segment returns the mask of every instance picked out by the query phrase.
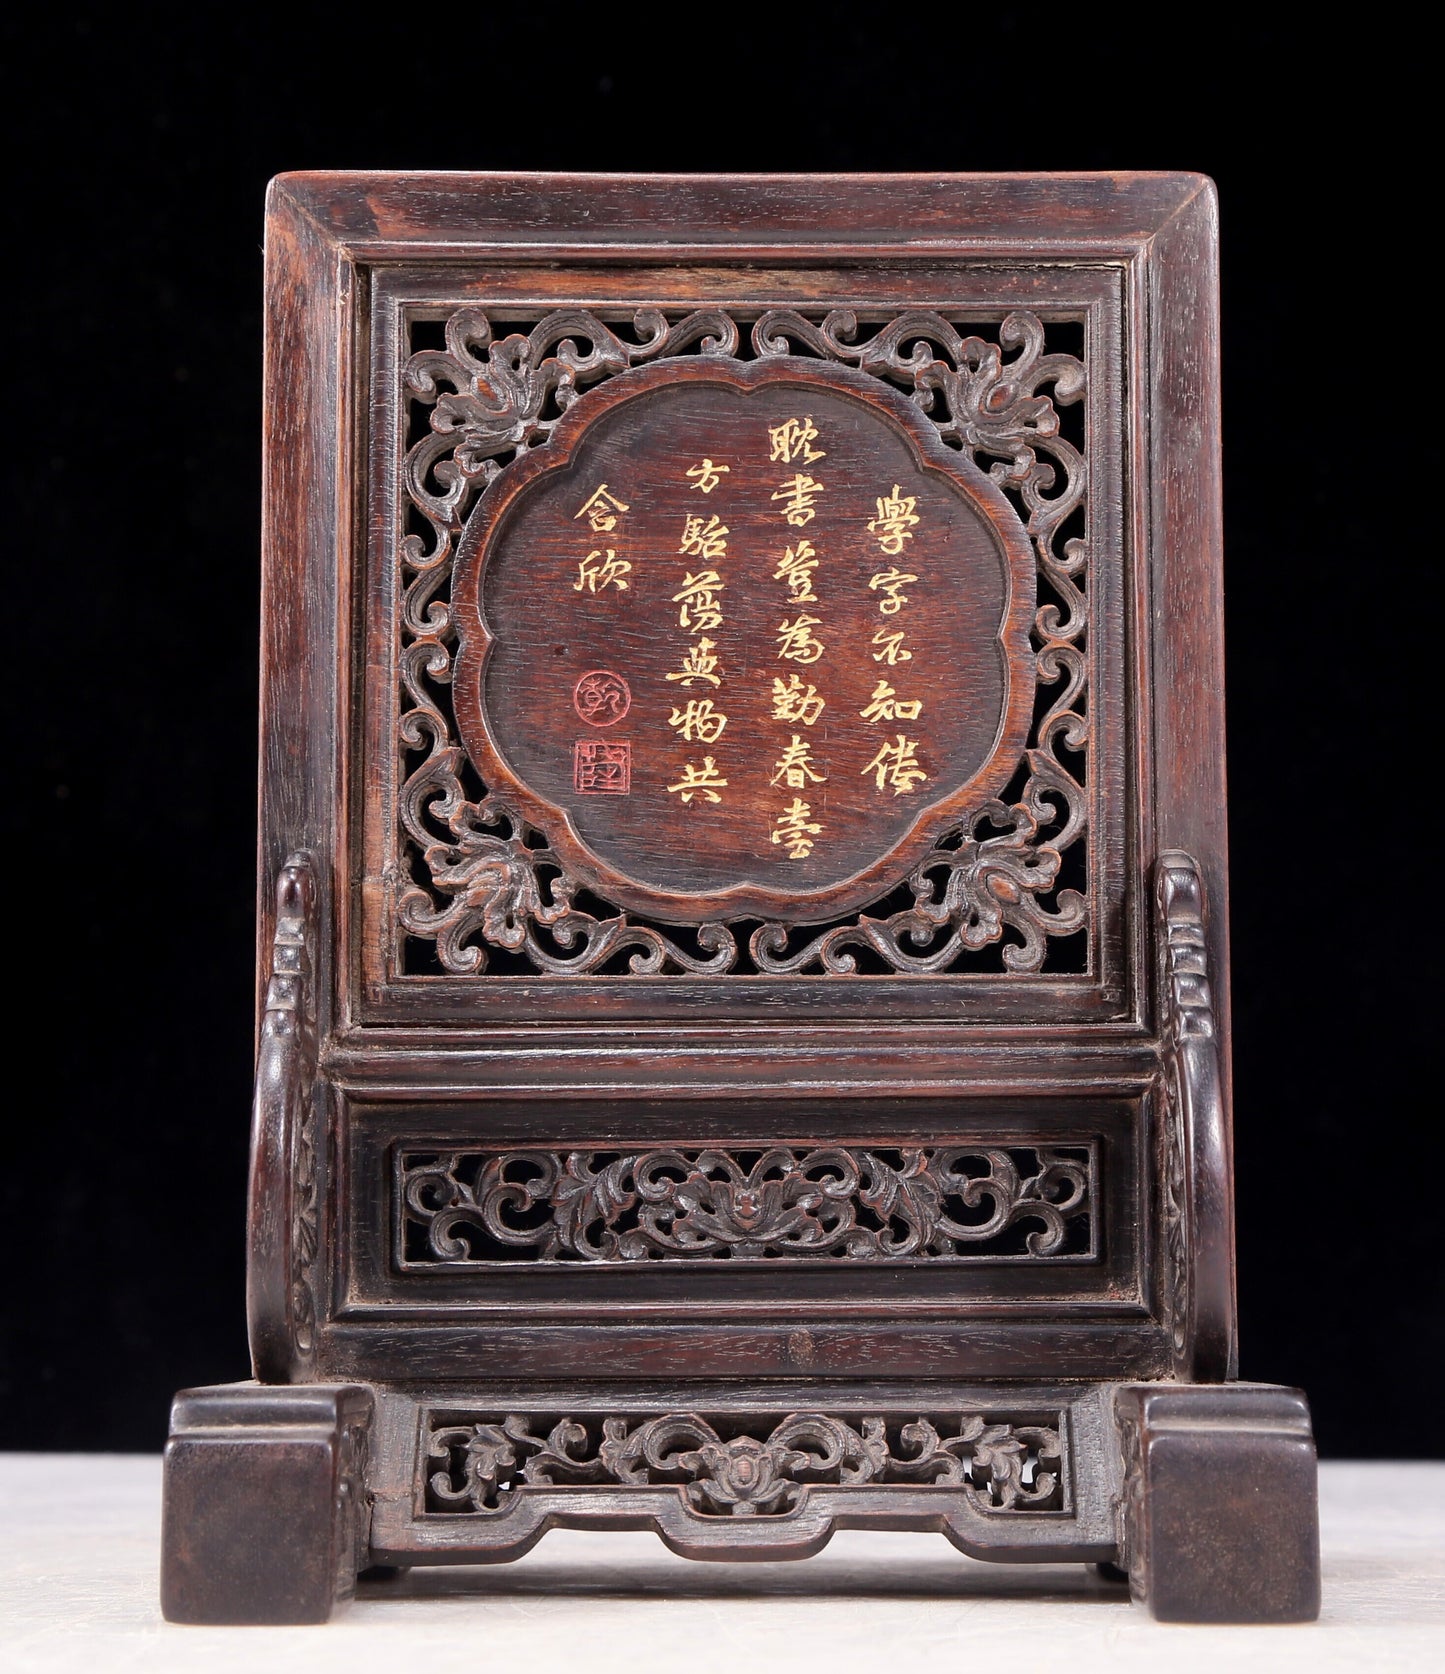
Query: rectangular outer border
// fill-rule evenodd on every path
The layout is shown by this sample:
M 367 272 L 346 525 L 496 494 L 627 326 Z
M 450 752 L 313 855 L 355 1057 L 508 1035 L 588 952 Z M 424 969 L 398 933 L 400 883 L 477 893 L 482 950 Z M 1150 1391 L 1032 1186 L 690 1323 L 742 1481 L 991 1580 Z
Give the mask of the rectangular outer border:
M 1136 911 L 1124 885 L 1135 838 L 1126 729 L 1136 684 L 1127 632 L 1134 603 L 1123 591 L 1134 564 L 1123 513 L 1128 491 L 1126 274 L 1119 264 L 958 264 L 934 255 L 907 261 L 824 262 L 780 268 L 736 262 L 725 248 L 705 267 L 630 264 L 607 271 L 583 263 L 540 267 L 487 249 L 463 268 L 369 268 L 371 339 L 358 375 L 369 379 L 367 618 L 355 628 L 371 645 L 358 756 L 369 764 L 356 786 L 352 864 L 361 881 L 342 906 L 358 920 L 351 942 L 356 961 L 345 982 L 357 1025 L 385 1030 L 422 1027 L 453 1032 L 507 1029 L 545 1010 L 549 1027 L 742 1025 L 779 1020 L 806 1029 L 822 1011 L 833 1020 L 887 1018 L 894 1029 L 922 1022 L 980 1027 L 1089 1028 L 1139 1019 L 1147 980 L 1138 957 Z M 638 308 L 719 307 L 740 317 L 797 303 L 800 285 L 808 286 L 807 307 L 859 307 L 870 316 L 926 307 L 974 320 L 1003 319 L 1024 287 L 1045 319 L 1055 310 L 1081 321 L 1087 336 L 1091 481 L 1097 493 L 1090 526 L 1098 560 L 1090 576 L 1089 702 L 1094 734 L 1088 788 L 1092 876 L 1099 906 L 1089 925 L 1090 970 L 1082 974 L 854 977 L 729 975 L 726 979 L 510 976 L 404 976 L 392 969 L 391 937 L 402 873 L 396 825 L 398 692 L 393 665 L 401 590 L 395 559 L 403 521 L 397 439 L 404 324 L 410 314 L 440 318 L 460 306 L 482 306 L 495 316 L 577 305 L 602 315 Z M 1110 913 L 1104 903 L 1123 901 L 1124 913 Z
M 268 965 L 272 879 L 288 853 L 303 848 L 315 855 L 323 890 L 318 1009 L 326 1075 L 354 1089 L 567 1091 L 585 1080 L 575 1049 L 587 1040 L 587 1086 L 685 1093 L 705 1074 L 717 1090 L 759 1085 L 811 1093 L 846 1087 L 878 1094 L 903 1086 L 979 1094 L 1030 1084 L 1095 1088 L 1152 1080 L 1158 1056 L 1149 1025 L 1101 1024 L 1061 1031 L 911 1027 L 907 1041 L 880 1039 L 859 1075 L 856 1030 L 814 1028 L 780 1083 L 766 1025 L 669 1035 L 572 1029 L 543 1040 L 508 1029 L 442 1046 L 431 1036 L 394 1034 L 390 1043 L 351 1028 L 342 974 L 353 968 L 344 915 L 331 912 L 335 890 L 349 886 L 347 743 L 354 706 L 348 680 L 355 599 L 349 593 L 359 511 L 355 345 L 367 339 L 359 264 L 463 260 L 483 252 L 554 260 L 568 253 L 592 263 L 762 257 L 774 264 L 959 257 L 1120 263 L 1127 271 L 1131 385 L 1130 516 L 1138 615 L 1150 632 L 1130 653 L 1142 702 L 1134 748 L 1139 845 L 1128 866 L 1141 906 L 1134 944 L 1141 953 L 1155 856 L 1177 846 L 1198 858 L 1209 892 L 1208 942 L 1225 1076 L 1228 1072 L 1227 928 L 1215 198 L 1209 181 L 1189 174 L 749 177 L 309 173 L 278 176 L 268 196 L 258 999 Z M 793 1357 L 664 1330 L 594 1364 L 600 1376 L 626 1365 L 689 1363 L 697 1373 L 783 1370 Z M 1153 1357 L 1152 1347 L 1075 1343 L 1084 1322 L 1055 1319 L 1038 1342 L 1039 1358 L 1076 1376 L 1117 1375 Z M 883 1344 L 867 1333 L 812 1368 L 842 1374 L 869 1364 Z M 957 1328 L 946 1328 L 907 1360 L 951 1364 L 964 1351 Z M 335 1359 L 366 1358 L 361 1339 L 332 1327 Z
M 1154 832 L 1144 851 L 1148 877 L 1158 854 L 1175 849 L 1191 854 L 1201 866 L 1209 915 L 1206 929 L 1211 983 L 1228 1113 L 1231 1076 L 1224 678 L 1223 551 L 1219 345 L 1218 208 L 1212 181 L 1192 175 L 1193 193 L 1160 228 L 1139 268 L 1138 282 L 1147 299 L 1147 415 L 1139 437 L 1148 454 L 1138 462 L 1149 505 L 1148 551 L 1152 605 L 1152 756 L 1150 778 Z
M 1156 766 L 1157 848 L 1176 842 L 1199 855 L 1221 927 L 1224 880 L 1223 770 L 1213 725 L 1222 721 L 1220 632 L 1192 612 L 1218 582 L 1220 541 L 1214 195 L 1203 177 L 1179 174 L 768 177 L 338 174 L 280 175 L 268 196 L 264 624 L 261 849 L 263 879 L 298 845 L 335 860 L 348 709 L 337 673 L 350 626 L 341 556 L 352 552 L 357 496 L 344 490 L 342 463 L 355 457 L 355 344 L 361 340 L 356 264 L 570 252 L 589 261 L 686 261 L 689 255 L 839 260 L 958 254 L 1051 262 L 1118 261 L 1130 269 L 1135 371 L 1146 383 L 1134 405 L 1135 535 L 1162 587 L 1154 637 L 1161 647 L 1154 686 L 1159 748 L 1140 767 Z

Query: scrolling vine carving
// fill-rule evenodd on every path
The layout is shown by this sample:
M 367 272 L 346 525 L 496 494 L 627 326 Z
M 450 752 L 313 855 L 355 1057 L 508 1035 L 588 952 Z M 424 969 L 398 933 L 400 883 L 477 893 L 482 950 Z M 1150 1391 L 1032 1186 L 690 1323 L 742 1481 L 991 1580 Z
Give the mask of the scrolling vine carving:
M 699 310 L 674 323 L 650 308 L 610 325 L 583 309 L 555 311 L 526 332 L 497 337 L 485 311 L 466 307 L 445 321 L 444 347 L 414 353 L 404 370 L 404 396 L 427 410 L 427 429 L 401 465 L 405 494 L 430 533 L 403 540 L 400 677 L 408 705 L 398 723 L 407 772 L 398 798 L 401 827 L 412 850 L 395 909 L 400 933 L 432 944 L 444 972 L 473 975 L 488 970 L 488 949 L 505 951 L 544 975 L 622 974 L 854 975 L 862 952 L 884 973 L 937 974 L 994 944 L 1009 972 L 1039 972 L 1052 939 L 1075 934 L 1089 919 L 1086 896 L 1059 884 L 1064 852 L 1084 837 L 1087 819 L 1081 764 L 1087 750 L 1085 539 L 1065 532 L 1087 499 L 1084 455 L 1061 434 L 1058 408 L 1084 395 L 1085 365 L 1072 355 L 1047 352 L 1041 319 L 1023 310 L 1005 317 L 994 341 L 960 334 L 941 313 L 908 310 L 866 335 L 855 313 L 840 309 L 815 322 L 794 311 L 771 310 L 755 321 L 745 346 L 736 320 L 719 310 Z M 1036 680 L 1051 695 L 1039 708 L 1013 801 L 990 799 L 946 834 L 906 881 L 913 903 L 882 918 L 867 916 L 802 936 L 786 922 L 766 922 L 741 941 L 735 927 L 713 922 L 670 934 L 621 912 L 602 916 L 578 905 L 579 889 L 538 834 L 487 788 L 469 797 L 449 704 L 454 640 L 449 594 L 455 550 L 472 506 L 509 460 L 545 443 L 560 417 L 590 385 L 634 366 L 687 352 L 719 357 L 809 355 L 846 364 L 905 388 L 949 444 L 967 452 L 1014 498 L 1035 548 L 1043 598 L 1033 622 Z
M 771 1146 L 758 1152 L 664 1149 L 618 1155 L 583 1150 L 434 1155 L 397 1154 L 399 1186 L 406 1231 L 422 1235 L 408 1252 L 407 1265 L 481 1260 L 484 1240 L 500 1245 L 492 1260 L 525 1248 L 539 1259 L 620 1262 L 679 1257 L 820 1257 L 836 1252 L 854 1259 L 891 1260 L 996 1255 L 1011 1228 L 1031 1228 L 1014 1240 L 1018 1253 L 1034 1257 L 1091 1255 L 1094 1151 L 1089 1144 L 1059 1150 L 1042 1146 L 986 1149 L 947 1145 L 889 1151 Z
M 961 1490 L 975 1506 L 989 1514 L 1057 1510 L 1062 1501 L 1063 1447 L 1059 1422 L 993 1421 L 987 1415 L 846 1418 L 814 1412 L 747 1416 L 728 1422 L 681 1411 L 648 1418 L 608 1416 L 586 1423 L 558 1416 L 543 1436 L 533 1432 L 550 1421 L 523 1414 L 490 1415 L 461 1424 L 433 1424 L 427 1444 L 427 1460 L 441 1465 L 427 1477 L 426 1498 L 429 1511 L 504 1512 L 519 1489 L 598 1484 L 678 1487 L 688 1508 L 698 1516 L 785 1515 L 800 1508 L 810 1486 L 914 1483 Z

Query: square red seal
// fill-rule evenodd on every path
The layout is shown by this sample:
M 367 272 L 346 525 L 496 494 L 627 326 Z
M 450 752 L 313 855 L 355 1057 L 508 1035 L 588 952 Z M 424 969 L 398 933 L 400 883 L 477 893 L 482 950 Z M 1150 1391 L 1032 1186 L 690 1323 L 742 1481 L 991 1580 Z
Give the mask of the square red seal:
M 630 790 L 630 742 L 611 740 L 578 740 L 574 750 L 574 787 L 578 793 L 627 795 Z

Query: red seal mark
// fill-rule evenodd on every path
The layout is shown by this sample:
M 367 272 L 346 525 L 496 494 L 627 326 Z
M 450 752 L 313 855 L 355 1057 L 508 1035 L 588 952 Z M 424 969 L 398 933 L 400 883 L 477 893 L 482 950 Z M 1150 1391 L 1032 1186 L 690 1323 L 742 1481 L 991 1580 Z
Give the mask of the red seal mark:
M 630 792 L 630 741 L 578 740 L 574 750 L 574 787 L 580 794 L 606 794 L 625 795 Z
M 609 726 L 621 720 L 630 709 L 630 691 L 626 681 L 621 676 L 606 670 L 595 670 L 581 676 L 574 690 L 574 706 L 579 717 L 588 724 L 599 727 Z

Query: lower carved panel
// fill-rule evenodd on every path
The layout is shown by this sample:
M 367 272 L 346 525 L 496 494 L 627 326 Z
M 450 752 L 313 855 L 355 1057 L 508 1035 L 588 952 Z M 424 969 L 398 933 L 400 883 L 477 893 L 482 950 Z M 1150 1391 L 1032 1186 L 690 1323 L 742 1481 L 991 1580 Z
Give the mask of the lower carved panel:
M 933 1414 L 868 1414 L 841 1416 L 819 1412 L 704 1417 L 689 1411 L 649 1416 L 610 1415 L 577 1420 L 569 1416 L 516 1413 L 467 1414 L 465 1421 L 430 1417 L 424 1440 L 422 1503 L 425 1513 L 505 1514 L 529 1488 L 612 1486 L 647 1488 L 676 1486 L 689 1513 L 701 1517 L 784 1516 L 800 1508 L 812 1488 L 906 1485 L 960 1491 L 974 1508 L 989 1514 L 1066 1511 L 1068 1474 L 1062 1415 Z
M 751 1148 L 661 1148 L 644 1151 L 550 1150 L 436 1152 L 397 1146 L 395 1164 L 400 1266 L 421 1267 L 507 1260 L 613 1262 L 719 1257 L 733 1260 L 836 1257 L 864 1261 L 1036 1258 L 1092 1259 L 1096 1253 L 1097 1156 L 1093 1140 L 1074 1144 L 981 1145 L 976 1142 L 897 1148 L 777 1144 Z

